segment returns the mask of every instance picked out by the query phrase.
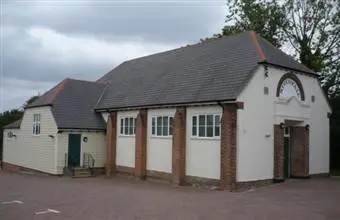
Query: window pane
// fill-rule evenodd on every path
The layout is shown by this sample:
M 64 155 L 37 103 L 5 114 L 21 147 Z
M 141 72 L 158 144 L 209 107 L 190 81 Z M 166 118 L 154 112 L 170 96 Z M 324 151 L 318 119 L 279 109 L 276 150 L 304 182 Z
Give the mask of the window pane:
M 124 126 L 125 130 L 124 128 L 124 134 L 127 135 L 129 130 L 128 125 L 128 118 L 125 118 L 124 122 Z
M 220 116 L 219 115 L 215 115 L 215 135 L 213 136 L 220 136 Z
M 192 136 L 197 136 L 197 116 L 193 116 L 192 119 Z
M 169 122 L 169 135 L 172 135 L 172 131 L 173 121 L 173 117 L 170 117 Z
M 123 134 L 124 130 L 124 125 L 123 127 L 124 121 L 122 118 L 120 121 L 120 134 Z
M 209 137 L 213 137 L 213 123 L 214 125 L 213 121 L 214 119 L 213 115 L 208 115 L 206 116 L 207 118 L 207 132 L 206 136 Z
M 199 130 L 199 136 L 201 137 L 205 137 L 206 136 L 205 133 L 205 126 L 201 127 L 200 125 Z
M 157 117 L 157 136 L 161 136 L 162 134 L 162 117 Z
M 206 116 L 204 115 L 200 115 L 199 118 L 199 136 L 201 137 L 205 137 L 206 135 Z
M 213 137 L 213 132 L 214 134 L 213 129 L 213 127 L 212 126 L 208 126 L 207 129 L 207 135 L 205 136 L 209 137 Z
M 35 125 L 33 125 L 33 134 L 35 134 Z
M 129 118 L 129 135 L 132 135 L 133 133 L 133 118 L 131 118 L 133 117 Z
M 205 124 L 205 117 L 206 119 L 205 115 L 199 115 L 199 126 L 205 126 L 206 122 Z
M 133 134 L 137 133 L 136 132 L 136 121 L 137 123 L 136 118 L 134 118 L 134 130 Z
M 40 134 L 40 124 L 38 124 L 37 129 L 37 134 Z
M 156 123 L 155 125 L 156 121 L 155 117 L 152 117 L 152 135 L 155 135 Z
M 207 115 L 207 126 L 213 126 L 213 115 Z
M 163 117 L 163 136 L 168 136 L 168 117 Z

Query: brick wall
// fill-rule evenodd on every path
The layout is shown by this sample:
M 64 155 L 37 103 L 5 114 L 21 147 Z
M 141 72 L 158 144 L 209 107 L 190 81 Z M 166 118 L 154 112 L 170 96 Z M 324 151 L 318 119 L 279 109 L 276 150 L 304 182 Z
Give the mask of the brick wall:
M 135 175 L 136 177 L 141 179 L 145 179 L 147 173 L 146 172 L 146 159 L 147 135 L 147 110 L 140 110 L 140 111 L 137 116 L 136 126 L 135 143 Z
M 281 125 L 274 125 L 274 179 L 278 181 L 284 180 L 284 130 L 279 126 Z
M 236 187 L 236 143 L 237 121 L 237 104 L 227 104 L 223 106 L 223 112 L 221 124 L 221 156 L 220 160 L 221 165 L 220 184 L 220 188 L 223 189 L 234 190 Z
M 107 126 L 106 134 L 107 136 L 107 156 L 106 171 L 106 175 L 110 176 L 114 173 L 116 172 L 116 152 L 117 134 L 116 130 L 117 126 L 116 127 L 117 119 L 117 112 L 110 112 L 108 119 Z
M 186 157 L 186 108 L 182 107 L 184 108 L 177 108 L 176 111 L 173 123 L 173 127 L 172 132 L 173 130 L 172 139 L 172 182 L 177 185 L 183 185 L 185 182 L 185 177 L 186 161 L 185 163 Z

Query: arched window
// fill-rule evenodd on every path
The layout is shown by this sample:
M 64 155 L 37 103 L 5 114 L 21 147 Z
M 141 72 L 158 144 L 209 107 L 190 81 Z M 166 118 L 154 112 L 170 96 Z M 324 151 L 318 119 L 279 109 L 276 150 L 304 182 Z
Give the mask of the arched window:
M 302 84 L 298 77 L 295 74 L 291 73 L 287 73 L 283 75 L 279 81 L 278 85 L 277 90 L 276 96 L 279 97 L 289 98 L 293 96 L 294 96 L 300 100 L 303 101 L 305 100 L 305 96 Z

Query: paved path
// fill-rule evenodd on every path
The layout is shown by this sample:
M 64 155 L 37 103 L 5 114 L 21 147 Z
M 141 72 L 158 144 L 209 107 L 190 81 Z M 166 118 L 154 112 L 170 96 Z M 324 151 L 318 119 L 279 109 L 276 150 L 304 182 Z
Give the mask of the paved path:
M 126 177 L 106 178 L 73 179 L 64 177 L 36 176 L 20 174 L 12 174 L 0 171 L 0 220 L 57 219 L 106 220 L 111 219 L 147 219 L 183 219 L 187 220 L 194 219 L 267 219 L 271 220 L 275 219 L 304 219 L 313 220 L 331 219 L 340 220 L 340 179 L 325 179 L 291 180 L 283 184 L 278 184 L 241 193 L 233 193 L 203 189 L 197 189 L 189 187 L 176 187 L 166 184 L 157 182 L 132 180 Z

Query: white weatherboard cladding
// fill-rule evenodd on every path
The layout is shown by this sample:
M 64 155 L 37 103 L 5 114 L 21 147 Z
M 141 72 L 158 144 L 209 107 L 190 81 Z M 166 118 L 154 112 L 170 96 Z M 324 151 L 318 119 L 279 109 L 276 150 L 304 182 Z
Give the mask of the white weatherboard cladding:
M 310 174 L 317 173 L 328 172 L 329 157 L 329 130 L 327 114 L 330 110 L 326 100 L 318 83 L 317 79 L 306 75 L 296 74 L 302 83 L 305 95 L 305 102 L 298 101 L 295 97 L 286 100 L 276 97 L 277 86 L 280 79 L 288 70 L 273 68 L 268 68 L 268 77 L 265 77 L 263 66 L 258 68 L 253 77 L 238 98 L 238 101 L 244 102 L 244 109 L 239 109 L 237 119 L 237 181 L 249 181 L 273 178 L 274 162 L 274 125 L 288 119 L 291 120 L 304 121 L 300 125 L 310 124 Z M 269 94 L 265 96 L 264 91 L 265 86 L 269 88 Z M 311 95 L 314 95 L 316 100 L 313 104 L 311 101 Z
M 121 118 L 130 117 L 137 118 L 138 112 L 139 111 L 123 111 L 117 113 L 117 139 L 116 154 L 117 152 L 116 159 L 116 163 L 118 166 L 135 167 L 135 135 L 128 136 L 126 135 L 121 135 L 120 132 L 120 128 Z
M 166 137 L 153 137 L 151 134 L 152 130 L 152 116 L 164 116 L 175 117 L 176 108 L 168 108 L 166 109 L 156 109 L 148 110 L 148 117 L 147 115 L 148 120 L 147 127 L 148 125 L 147 136 L 147 170 L 150 170 L 171 173 L 172 171 L 172 136 Z
M 3 161 L 12 164 L 32 169 L 52 174 L 57 174 L 56 165 L 56 156 L 55 152 L 56 148 L 56 139 L 57 127 L 51 111 L 51 107 L 39 107 L 35 108 L 30 108 L 25 110 L 21 124 L 20 129 L 5 129 L 4 134 Z M 33 114 L 41 114 L 40 135 L 33 135 Z M 11 131 L 16 137 L 9 138 L 7 133 Z M 52 138 L 48 135 L 54 136 Z
M 221 114 L 222 117 L 222 107 L 215 105 L 217 106 L 201 107 L 187 107 L 187 115 L 186 130 L 187 134 L 186 143 L 186 175 L 207 178 L 216 179 L 220 179 L 220 138 L 205 138 L 191 137 L 192 131 L 192 116 L 199 114 Z
M 68 146 L 69 134 L 81 134 L 81 159 L 80 164 L 83 165 L 83 154 L 88 153 L 92 155 L 95 161 L 94 167 L 104 167 L 106 162 L 106 140 L 105 133 L 101 131 L 99 132 L 91 131 L 63 131 L 57 135 L 58 146 L 57 153 L 58 151 L 57 164 L 57 170 L 58 174 L 62 174 L 65 166 L 65 153 L 68 153 Z M 87 142 L 84 142 L 82 138 L 87 137 Z

